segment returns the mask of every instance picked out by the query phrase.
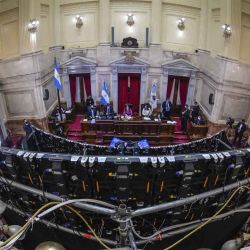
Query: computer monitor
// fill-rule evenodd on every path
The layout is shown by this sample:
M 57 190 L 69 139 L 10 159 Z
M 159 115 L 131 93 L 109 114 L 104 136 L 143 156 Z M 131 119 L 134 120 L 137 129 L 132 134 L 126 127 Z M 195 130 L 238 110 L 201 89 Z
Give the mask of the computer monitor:
M 116 137 L 113 137 L 111 142 L 110 145 L 111 148 L 117 148 L 117 147 L 120 143 L 124 143 L 125 146 L 127 146 L 127 142 L 124 141 Z
M 139 148 L 141 149 L 145 149 L 150 148 L 150 146 L 147 139 L 142 139 L 144 140 L 140 140 L 138 143 Z

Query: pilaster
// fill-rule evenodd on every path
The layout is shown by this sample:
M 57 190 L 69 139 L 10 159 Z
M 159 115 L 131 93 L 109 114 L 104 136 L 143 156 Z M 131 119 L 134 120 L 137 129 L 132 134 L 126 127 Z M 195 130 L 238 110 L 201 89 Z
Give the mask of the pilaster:
M 111 31 L 110 30 L 110 0 L 99 0 L 99 44 L 102 45 L 109 45 L 110 43 L 110 35 L 109 35 Z
M 162 0 L 153 0 L 152 3 L 151 23 L 151 45 L 160 45 L 161 43 L 161 37 L 162 29 L 161 31 L 162 21 Z

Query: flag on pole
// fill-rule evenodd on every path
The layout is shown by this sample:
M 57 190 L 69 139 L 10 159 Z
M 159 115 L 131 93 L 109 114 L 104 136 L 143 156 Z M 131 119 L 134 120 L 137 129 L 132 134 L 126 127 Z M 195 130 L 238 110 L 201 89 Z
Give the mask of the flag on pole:
M 150 100 L 150 102 L 152 109 L 156 109 L 157 107 L 157 84 L 154 82 L 151 87 Z
M 62 86 L 59 73 L 58 70 L 58 66 L 55 62 L 54 69 L 54 84 L 57 89 L 59 90 L 57 91 L 61 91 L 62 90 Z
M 109 99 L 107 88 L 105 81 L 104 80 L 101 93 L 100 100 L 101 104 L 106 105 L 110 102 Z

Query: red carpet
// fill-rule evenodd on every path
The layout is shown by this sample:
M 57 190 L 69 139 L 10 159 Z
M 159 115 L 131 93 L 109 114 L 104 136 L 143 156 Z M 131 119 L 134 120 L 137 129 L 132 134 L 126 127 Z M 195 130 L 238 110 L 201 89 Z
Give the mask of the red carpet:
M 81 131 L 81 126 L 80 122 L 83 117 L 83 115 L 76 115 L 76 116 L 75 120 L 71 123 L 69 124 L 68 129 L 67 138 L 71 140 L 79 141 L 82 140 Z
M 181 129 L 181 118 L 179 117 L 174 117 L 173 120 L 176 121 L 176 125 L 174 135 L 173 144 L 178 144 L 185 143 L 189 142 L 189 139 L 186 133 L 184 133 Z M 189 128 L 189 123 L 188 126 Z

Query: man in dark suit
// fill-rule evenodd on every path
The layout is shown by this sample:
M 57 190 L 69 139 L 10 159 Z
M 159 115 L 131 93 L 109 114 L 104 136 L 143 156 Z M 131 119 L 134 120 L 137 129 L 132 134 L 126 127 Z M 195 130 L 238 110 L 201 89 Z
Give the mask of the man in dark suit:
M 188 105 L 185 105 L 185 108 L 183 112 L 182 111 L 181 123 L 181 127 L 182 131 L 186 132 L 187 128 L 187 123 L 190 117 L 190 110 Z
M 192 122 L 195 122 L 196 118 L 200 115 L 200 108 L 197 102 L 195 101 L 193 106 L 192 109 L 192 115 L 191 113 L 192 119 L 191 117 Z
M 169 99 L 168 97 L 162 104 L 162 108 L 163 118 L 164 116 L 167 120 L 171 120 L 171 117 L 170 117 L 172 110 L 172 104 L 170 100 Z
M 105 107 L 104 105 L 104 115 L 109 118 L 112 118 L 114 115 L 113 107 L 108 103 Z
M 93 96 L 88 96 L 86 100 L 86 103 L 87 107 L 93 105 L 94 105 L 94 101 L 92 97 Z
M 235 133 L 234 144 L 236 143 L 237 137 L 239 141 L 239 144 L 241 144 L 241 142 L 243 135 L 246 130 L 245 118 L 244 120 L 243 118 L 242 121 L 238 123 L 235 129 Z
M 96 107 L 93 105 L 91 105 L 88 110 L 88 118 L 90 119 L 94 119 L 96 117 L 97 113 Z

